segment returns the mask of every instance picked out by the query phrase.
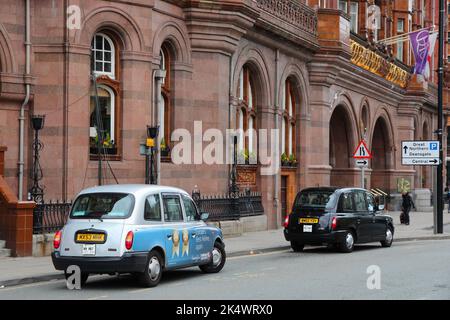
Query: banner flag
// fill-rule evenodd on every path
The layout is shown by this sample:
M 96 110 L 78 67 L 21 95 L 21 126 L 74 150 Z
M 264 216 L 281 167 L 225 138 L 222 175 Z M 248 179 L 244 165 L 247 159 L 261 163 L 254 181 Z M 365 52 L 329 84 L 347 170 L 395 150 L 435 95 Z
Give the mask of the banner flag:
M 415 59 L 415 64 L 414 73 L 423 75 L 427 62 L 430 47 L 429 30 L 419 30 L 410 34 L 410 39 L 411 45 Z

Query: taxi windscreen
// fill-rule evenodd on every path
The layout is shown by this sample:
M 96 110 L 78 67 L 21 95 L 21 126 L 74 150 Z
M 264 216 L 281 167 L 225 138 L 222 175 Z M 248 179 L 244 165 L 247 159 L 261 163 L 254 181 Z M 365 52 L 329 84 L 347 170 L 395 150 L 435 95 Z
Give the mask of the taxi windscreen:
M 96 219 L 121 219 L 129 217 L 133 209 L 135 200 L 133 195 L 124 193 L 91 193 L 89 194 L 84 194 L 78 197 L 73 205 L 70 218 L 75 219 L 87 219 L 91 218 Z

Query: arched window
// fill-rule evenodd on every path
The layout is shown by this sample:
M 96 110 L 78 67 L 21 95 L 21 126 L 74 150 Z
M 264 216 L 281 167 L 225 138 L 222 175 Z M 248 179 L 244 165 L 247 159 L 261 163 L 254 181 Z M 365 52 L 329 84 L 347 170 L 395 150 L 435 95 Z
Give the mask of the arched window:
M 120 98 L 117 96 L 120 91 L 120 82 L 116 79 L 119 74 L 119 64 L 116 58 L 118 54 L 118 50 L 114 41 L 104 33 L 96 33 L 93 38 L 91 44 L 91 74 L 96 75 L 97 91 L 93 88 L 91 92 L 90 101 L 90 131 L 89 135 L 90 141 L 90 155 L 95 157 L 98 153 L 98 148 L 99 130 L 102 130 L 103 141 L 100 142 L 102 146 L 101 153 L 108 155 L 119 155 L 120 129 L 119 117 L 120 105 Z M 98 98 L 98 107 L 99 111 L 96 110 L 96 93 Z
M 238 147 L 239 153 L 248 153 L 248 155 L 253 155 L 256 151 L 256 133 L 257 125 L 256 117 L 257 113 L 255 99 L 255 93 L 253 81 L 253 76 L 250 69 L 246 66 L 244 66 L 239 75 L 239 83 L 237 96 L 239 97 L 239 104 L 237 112 L 237 129 L 241 129 L 244 134 L 239 135 Z
M 172 129 L 171 120 L 171 103 L 172 95 L 171 80 L 172 66 L 171 68 L 172 59 L 171 52 L 167 44 L 163 44 L 163 45 L 160 51 L 160 66 L 161 70 L 165 70 L 166 74 L 165 78 L 162 82 L 161 91 L 161 102 L 159 111 L 159 115 L 161 142 L 161 154 L 163 158 L 169 159 L 170 145 L 171 127 Z
M 106 35 L 102 33 L 97 33 L 94 37 L 91 44 L 91 48 L 92 52 L 91 57 L 91 71 L 97 75 L 106 75 L 113 79 L 115 78 L 115 47 L 113 41 Z
M 292 81 L 289 79 L 287 79 L 284 84 L 283 88 L 282 97 L 282 119 L 281 144 L 282 148 L 281 152 L 289 157 L 295 157 L 296 144 L 295 143 L 295 135 L 296 121 L 295 117 L 296 103 L 294 93 L 294 87 Z

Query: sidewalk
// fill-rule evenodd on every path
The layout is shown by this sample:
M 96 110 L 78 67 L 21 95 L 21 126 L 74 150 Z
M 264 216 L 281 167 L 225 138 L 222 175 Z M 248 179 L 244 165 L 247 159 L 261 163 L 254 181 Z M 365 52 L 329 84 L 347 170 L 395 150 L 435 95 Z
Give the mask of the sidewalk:
M 0 258 L 0 288 L 10 286 L 37 282 L 63 278 L 63 274 L 55 270 L 51 261 L 51 257 L 27 257 L 23 258 Z M 227 256 L 229 257 L 260 253 L 264 252 L 288 249 L 290 244 L 285 240 L 281 229 L 248 233 L 235 237 L 225 238 Z M 394 219 L 395 226 L 394 245 L 396 241 L 424 240 L 435 239 L 450 239 L 450 214 L 444 212 L 444 235 L 433 235 L 433 217 L 432 213 L 415 212 L 410 213 L 411 224 L 407 226 L 399 224 L 399 216 L 400 212 L 388 212 Z

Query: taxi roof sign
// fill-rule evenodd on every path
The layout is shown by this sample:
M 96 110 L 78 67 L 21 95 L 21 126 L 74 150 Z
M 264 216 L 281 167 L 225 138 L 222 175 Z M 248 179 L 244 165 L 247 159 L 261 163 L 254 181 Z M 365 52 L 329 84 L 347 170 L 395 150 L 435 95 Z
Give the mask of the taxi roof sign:
M 355 150 L 353 156 L 353 158 L 358 159 L 371 159 L 372 157 L 372 155 L 366 144 L 364 140 L 361 140 L 358 146 Z

